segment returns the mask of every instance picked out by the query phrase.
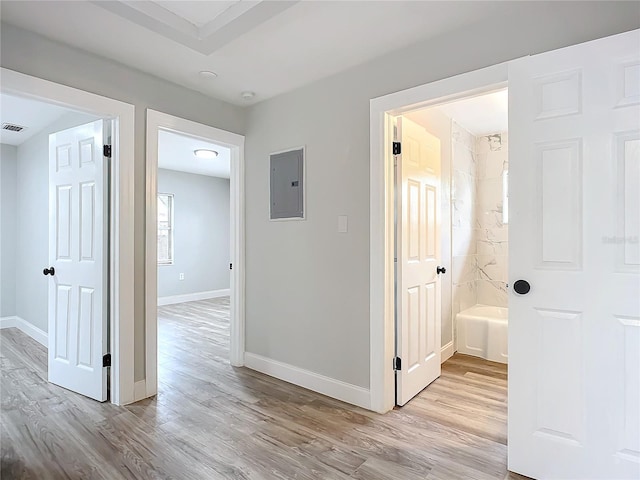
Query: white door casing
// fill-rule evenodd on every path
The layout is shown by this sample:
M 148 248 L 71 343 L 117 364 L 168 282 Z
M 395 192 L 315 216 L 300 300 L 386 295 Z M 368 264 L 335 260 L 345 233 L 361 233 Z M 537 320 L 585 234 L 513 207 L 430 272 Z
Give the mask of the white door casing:
M 509 300 L 509 374 L 508 453 L 509 469 L 536 479 L 628 479 L 640 477 L 640 246 L 640 40 L 639 30 L 511 62 L 509 70 L 510 200 L 509 285 L 522 278 L 531 284 L 530 292 L 522 296 L 511 290 Z
M 441 302 L 440 293 L 441 287 L 436 270 L 440 262 L 440 141 L 422 127 L 404 117 L 398 117 L 398 128 L 403 153 L 397 157 L 397 189 L 399 193 L 397 201 L 398 229 L 397 236 L 397 354 L 402 360 L 401 368 L 397 373 L 397 405 L 403 405 L 438 377 L 441 372 Z
M 107 300 L 108 244 L 106 223 L 108 202 L 107 163 L 103 156 L 104 120 L 99 121 L 51 134 L 49 140 L 49 266 L 56 270 L 49 280 L 48 357 L 48 377 L 50 382 L 100 401 L 107 400 L 107 369 L 102 366 L 103 355 L 107 350 Z

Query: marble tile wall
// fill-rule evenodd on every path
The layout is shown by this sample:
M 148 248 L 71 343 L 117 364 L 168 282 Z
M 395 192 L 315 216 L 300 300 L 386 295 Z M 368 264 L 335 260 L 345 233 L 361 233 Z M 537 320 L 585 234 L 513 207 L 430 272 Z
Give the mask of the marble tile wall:
M 478 227 L 477 218 L 477 181 L 478 165 L 475 151 L 477 144 L 477 139 L 454 121 L 452 125 L 452 178 L 451 191 L 452 227 L 452 319 L 460 311 L 471 307 L 477 304 L 477 279 L 478 273 L 476 260 Z
M 452 318 L 460 311 L 478 304 L 507 307 L 507 280 L 508 228 L 503 217 L 504 203 L 503 176 L 508 170 L 508 134 L 501 132 L 489 135 L 474 136 L 454 121 L 452 126 Z
M 476 185 L 477 197 L 476 218 L 478 227 L 476 235 L 477 295 L 477 303 L 486 305 L 506 307 L 507 303 L 508 253 L 508 227 L 503 216 L 504 210 L 504 176 L 508 170 L 508 135 L 504 132 L 477 137 L 475 150 L 477 166 Z

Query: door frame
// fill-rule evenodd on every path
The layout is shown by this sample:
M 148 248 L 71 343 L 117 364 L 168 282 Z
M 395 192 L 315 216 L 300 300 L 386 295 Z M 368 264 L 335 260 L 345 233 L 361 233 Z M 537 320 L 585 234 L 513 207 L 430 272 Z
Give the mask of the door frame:
M 393 118 L 406 112 L 472 96 L 484 94 L 507 87 L 508 75 L 508 62 L 492 66 L 372 99 L 370 103 L 370 311 L 370 389 L 371 409 L 379 413 L 384 413 L 395 407 L 395 384 L 393 360 L 395 354 L 394 275 L 394 178 L 392 146 L 393 136 Z
M 109 268 L 110 352 L 112 357 L 111 376 L 111 404 L 124 405 L 134 402 L 134 190 L 134 105 L 4 68 L 0 68 L 1 83 L 0 92 L 40 101 L 91 114 L 112 121 L 112 154 L 111 169 L 109 235 L 110 240 L 109 251 L 110 259 Z
M 145 267 L 145 297 L 146 385 L 136 393 L 137 400 L 157 394 L 157 363 L 158 359 L 157 318 L 157 211 L 158 135 L 160 130 L 173 132 L 220 144 L 231 149 L 230 202 L 230 260 L 233 266 L 230 277 L 231 297 L 230 342 L 230 362 L 232 366 L 243 366 L 245 347 L 245 251 L 244 190 L 244 136 L 147 108 L 146 117 L 146 208 L 145 231 L 146 254 Z

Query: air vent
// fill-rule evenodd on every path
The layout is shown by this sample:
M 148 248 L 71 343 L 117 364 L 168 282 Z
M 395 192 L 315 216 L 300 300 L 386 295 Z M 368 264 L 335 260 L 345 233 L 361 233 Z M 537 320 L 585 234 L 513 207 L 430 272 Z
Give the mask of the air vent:
M 26 127 L 14 124 L 8 123 L 2 123 L 2 130 L 6 130 L 14 132 L 20 132 L 25 129 L 26 129 Z

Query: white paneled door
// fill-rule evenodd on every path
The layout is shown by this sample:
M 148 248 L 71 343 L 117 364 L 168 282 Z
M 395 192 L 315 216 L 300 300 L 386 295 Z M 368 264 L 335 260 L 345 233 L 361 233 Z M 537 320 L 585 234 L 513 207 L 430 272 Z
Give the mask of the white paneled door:
M 103 367 L 103 356 L 107 351 L 107 262 L 108 258 L 106 221 L 107 215 L 107 163 L 103 156 L 103 140 L 104 122 L 102 120 L 52 134 L 49 139 L 49 264 L 43 273 L 49 276 L 48 343 L 48 377 L 50 382 L 100 401 L 107 400 L 107 369 Z
M 538 479 L 640 479 L 640 31 L 635 31 L 523 59 L 512 63 L 509 72 L 510 241 L 509 356 L 508 461 L 510 470 Z
M 396 345 L 397 355 L 401 360 L 401 367 L 396 373 L 397 384 L 396 403 L 402 406 L 438 377 L 441 372 L 441 297 L 440 293 L 441 287 L 437 272 L 440 260 L 440 212 L 439 208 L 440 188 L 440 141 L 421 126 L 401 116 L 398 121 L 402 152 L 396 159 L 397 201 L 397 330 Z

